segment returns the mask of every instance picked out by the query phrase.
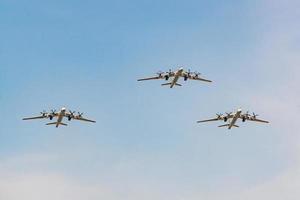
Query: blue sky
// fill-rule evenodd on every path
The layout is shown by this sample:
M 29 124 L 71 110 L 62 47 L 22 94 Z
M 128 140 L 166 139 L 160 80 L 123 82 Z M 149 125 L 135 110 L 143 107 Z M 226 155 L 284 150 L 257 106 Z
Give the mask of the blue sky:
M 0 198 L 13 200 L 22 198 L 26 200 L 45 199 L 116 199 L 214 199 L 298 199 L 300 194 L 295 186 L 300 186 L 299 177 L 299 129 L 295 120 L 299 109 L 299 53 L 299 4 L 296 0 L 260 1 L 134 1 L 25 1 L 1 0 L 0 5 L 0 94 L 1 111 L 0 144 Z M 212 84 L 188 82 L 181 88 L 170 89 L 161 87 L 158 81 L 139 83 L 135 80 L 161 70 L 175 69 L 180 65 L 201 72 L 205 78 L 214 80 Z M 242 128 L 229 131 L 217 128 L 217 124 L 195 124 L 197 120 L 213 116 L 218 112 L 228 112 L 239 107 L 259 113 L 261 117 L 271 121 L 271 125 L 241 124 Z M 72 121 L 68 127 L 55 128 L 45 126 L 46 121 L 23 122 L 20 118 L 37 114 L 42 110 L 59 109 L 64 106 L 71 110 L 82 111 L 88 117 L 97 120 L 97 124 L 86 124 Z M 279 113 L 286 113 L 292 120 Z

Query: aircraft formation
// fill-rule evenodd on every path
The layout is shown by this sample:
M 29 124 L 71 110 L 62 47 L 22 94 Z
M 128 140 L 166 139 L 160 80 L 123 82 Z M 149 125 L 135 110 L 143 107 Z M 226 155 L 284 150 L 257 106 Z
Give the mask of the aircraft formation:
M 182 66 L 179 69 L 174 71 L 170 70 L 166 72 L 158 71 L 155 76 L 148 77 L 146 78 L 138 79 L 138 81 L 157 80 L 164 80 L 168 82 L 160 85 L 165 86 L 170 86 L 171 89 L 175 86 L 183 86 L 178 82 L 181 77 L 184 81 L 191 80 L 195 80 L 210 83 L 213 81 L 203 78 L 200 73 L 196 72 L 191 72 L 191 70 L 184 70 Z M 240 108 L 236 110 L 238 111 L 222 114 L 216 114 L 216 117 L 210 119 L 197 121 L 197 123 L 209 122 L 216 121 L 223 121 L 226 123 L 217 127 L 226 127 L 229 129 L 234 128 L 232 127 L 236 128 L 240 127 L 236 124 L 239 119 L 243 122 L 250 121 L 262 123 L 269 123 L 268 121 L 256 118 L 258 115 L 254 113 L 250 114 L 247 110 L 244 114 Z M 35 117 L 23 118 L 23 120 L 46 119 L 52 120 L 55 118 L 57 118 L 55 122 L 50 122 L 45 125 L 54 125 L 57 129 L 60 125 L 67 126 L 67 124 L 62 122 L 65 117 L 68 121 L 75 120 L 83 121 L 87 122 L 96 123 L 96 121 L 88 119 L 83 117 L 83 113 L 72 111 L 71 110 L 67 111 L 67 109 L 63 107 L 58 113 L 56 110 L 52 110 L 49 112 L 44 111 L 40 113 L 40 115 Z

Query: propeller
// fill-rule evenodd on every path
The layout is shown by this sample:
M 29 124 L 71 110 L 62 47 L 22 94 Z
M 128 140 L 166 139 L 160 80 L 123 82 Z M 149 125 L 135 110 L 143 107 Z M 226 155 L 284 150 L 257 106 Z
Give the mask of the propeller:
M 78 112 L 78 117 L 82 117 L 83 115 L 83 113 Z
M 248 110 L 244 115 L 247 117 L 251 116 L 250 115 Z
M 253 112 L 253 117 L 255 118 L 260 115 L 256 114 Z
M 195 71 L 194 74 L 194 75 L 196 78 L 200 77 L 198 76 L 202 74 L 200 73 Z
M 158 71 L 157 74 L 160 78 L 161 77 L 163 73 L 162 71 Z
M 166 72 L 170 75 L 168 76 L 171 76 L 173 72 L 172 71 L 170 68 L 168 72 Z
M 224 116 L 224 122 L 227 122 L 230 117 L 230 114 L 231 116 L 232 112 L 229 113 L 225 112 L 226 116 Z
M 224 114 L 218 113 L 216 113 L 218 119 L 220 119 L 223 115 Z
M 190 69 L 189 68 L 187 73 L 189 77 L 191 73 L 192 73 Z
M 52 114 L 55 114 L 56 112 L 55 108 L 54 110 L 53 108 L 51 111 Z
M 73 115 L 77 112 L 75 111 L 73 111 L 69 110 L 70 115 L 73 116 L 75 116 Z
M 44 110 L 41 112 L 39 113 L 43 116 L 46 116 L 47 112 Z
M 227 116 L 229 116 L 233 113 L 232 112 L 228 113 L 226 111 Z

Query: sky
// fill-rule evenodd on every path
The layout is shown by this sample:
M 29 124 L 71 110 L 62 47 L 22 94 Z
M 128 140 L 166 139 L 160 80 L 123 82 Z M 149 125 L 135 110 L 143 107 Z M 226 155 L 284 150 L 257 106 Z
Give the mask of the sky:
M 1 109 L 0 122 L 0 199 L 11 200 L 80 200 L 84 199 L 93 200 L 104 198 L 110 200 L 166 199 L 183 200 L 205 199 L 210 200 L 222 199 L 227 200 L 251 199 L 298 200 L 300 196 L 300 142 L 298 120 L 300 91 L 299 86 L 300 43 L 299 10 L 300 2 L 296 0 L 244 0 L 240 1 L 194 0 L 151 0 L 108 1 L 82 0 L 39 1 L 35 0 L 0 0 L 0 101 Z M 202 73 L 203 77 L 213 80 L 212 84 L 190 81 L 178 88 L 160 87 L 161 81 L 137 82 L 139 78 L 170 69 L 176 70 L 179 66 Z M 239 123 L 241 127 L 230 131 L 216 127 L 220 123 L 196 124 L 197 120 L 214 117 L 216 113 L 233 111 L 239 108 L 257 113 L 261 118 L 269 120 L 271 124 Z M 71 121 L 67 127 L 44 126 L 49 121 L 21 121 L 22 118 L 38 114 L 43 110 L 58 109 L 62 107 L 83 112 L 84 116 L 96 120 L 96 125 Z

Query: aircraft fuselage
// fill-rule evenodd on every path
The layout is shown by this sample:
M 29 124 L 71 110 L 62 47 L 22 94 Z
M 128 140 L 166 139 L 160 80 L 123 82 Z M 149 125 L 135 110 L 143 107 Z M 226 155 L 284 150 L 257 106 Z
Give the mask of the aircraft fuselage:
M 64 116 L 65 116 L 66 109 L 62 108 L 58 116 L 58 118 L 56 124 L 56 128 L 59 126 L 62 121 Z
M 171 88 L 175 87 L 173 86 L 176 85 L 177 82 L 180 77 L 181 77 L 183 70 L 181 67 L 180 69 L 175 72 L 174 78 L 171 83 L 170 88 Z
M 235 114 L 230 123 L 228 127 L 228 129 L 231 129 L 235 124 L 238 118 L 239 118 L 242 111 L 243 110 L 239 109 L 238 110 Z

